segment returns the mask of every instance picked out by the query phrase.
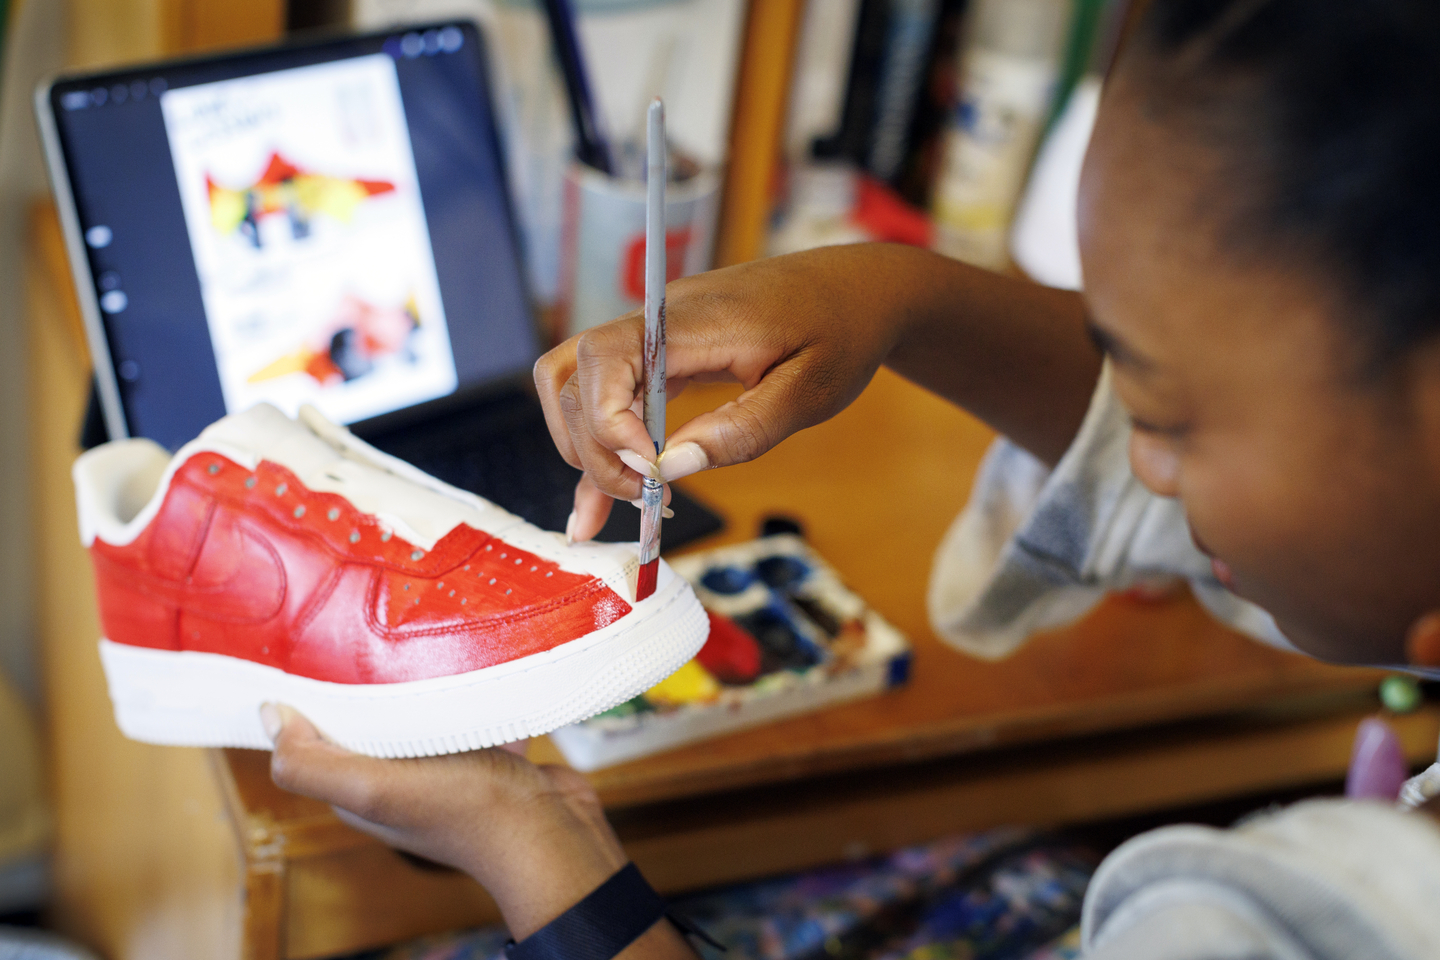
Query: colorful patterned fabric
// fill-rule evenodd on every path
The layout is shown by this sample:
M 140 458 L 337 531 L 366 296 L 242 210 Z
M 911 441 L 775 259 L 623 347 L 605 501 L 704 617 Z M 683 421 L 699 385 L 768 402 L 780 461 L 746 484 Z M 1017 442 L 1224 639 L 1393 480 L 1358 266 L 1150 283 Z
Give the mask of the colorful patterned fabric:
M 982 833 L 949 838 L 870 860 L 739 885 L 677 899 L 672 906 L 729 947 L 728 954 L 699 947 L 706 960 L 892 960 L 1072 960 L 1079 955 L 1077 923 L 1084 891 L 1099 856 L 1077 844 L 1016 828 L 1002 828 Z M 506 936 L 502 927 L 432 937 L 366 956 L 365 960 L 499 960 Z
M 1025 960 L 1077 960 L 1081 955 L 1081 931 L 1078 923 L 1065 934 L 1045 947 L 1029 955 Z
M 386 950 L 357 955 L 349 960 L 504 960 L 503 948 L 509 937 L 508 931 L 501 925 L 473 930 L 429 936 Z

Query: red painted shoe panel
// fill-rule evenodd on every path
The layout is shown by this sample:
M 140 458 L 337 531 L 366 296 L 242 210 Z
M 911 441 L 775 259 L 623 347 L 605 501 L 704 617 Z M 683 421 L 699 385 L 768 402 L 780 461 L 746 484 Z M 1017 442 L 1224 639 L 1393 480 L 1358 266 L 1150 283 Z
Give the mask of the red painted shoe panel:
M 553 561 L 461 524 L 426 550 L 393 534 L 372 515 L 362 513 L 340 495 L 309 490 L 289 469 L 265 460 L 252 472 L 218 453 L 195 453 L 176 471 L 156 516 L 131 544 L 113 545 L 96 538 L 92 546 L 103 627 L 109 640 L 133 645 L 226 654 L 330 682 L 377 683 L 422 679 L 479 669 L 547 650 L 611 624 L 629 612 L 631 606 L 597 578 L 566 571 Z

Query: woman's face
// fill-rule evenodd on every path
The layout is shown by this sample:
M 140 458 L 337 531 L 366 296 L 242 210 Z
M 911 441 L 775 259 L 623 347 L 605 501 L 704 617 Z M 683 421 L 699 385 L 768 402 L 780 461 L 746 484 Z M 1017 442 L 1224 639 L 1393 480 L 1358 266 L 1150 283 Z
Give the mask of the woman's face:
M 1293 643 L 1316 656 L 1340 662 L 1403 663 L 1404 635 L 1416 616 L 1440 606 L 1440 353 L 1423 348 L 1377 379 L 1357 373 L 1363 354 L 1324 290 L 1323 273 L 1306 275 L 1216 249 L 1215 230 L 1228 186 L 1213 153 L 1167 126 L 1146 119 L 1122 75 L 1107 91 L 1081 181 L 1080 222 L 1086 297 L 1097 338 L 1111 358 L 1116 391 L 1134 420 L 1129 457 L 1135 474 L 1151 491 L 1183 501 L 1196 544 L 1212 555 L 1219 580 L 1272 613 Z

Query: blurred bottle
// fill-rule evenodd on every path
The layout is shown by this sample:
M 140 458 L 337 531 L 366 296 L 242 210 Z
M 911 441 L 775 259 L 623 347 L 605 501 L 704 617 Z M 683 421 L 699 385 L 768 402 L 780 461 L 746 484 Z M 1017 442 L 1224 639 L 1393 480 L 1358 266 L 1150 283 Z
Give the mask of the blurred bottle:
M 1007 265 L 1007 232 L 1054 95 L 1062 49 L 1072 13 L 1072 0 L 979 0 L 975 6 L 960 64 L 957 105 L 945 136 L 944 158 L 932 203 L 937 224 L 936 250 L 976 265 L 999 269 Z

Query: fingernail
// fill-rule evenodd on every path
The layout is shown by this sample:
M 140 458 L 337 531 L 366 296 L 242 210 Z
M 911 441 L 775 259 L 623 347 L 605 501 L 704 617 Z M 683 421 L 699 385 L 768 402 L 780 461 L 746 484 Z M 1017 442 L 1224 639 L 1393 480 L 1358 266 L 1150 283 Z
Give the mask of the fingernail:
M 643 477 L 650 477 L 655 475 L 655 464 L 638 453 L 628 449 L 617 450 L 617 455 L 625 465 L 639 474 Z
M 284 721 L 280 711 L 273 703 L 267 702 L 262 704 L 259 710 L 260 719 L 265 733 L 273 745 L 283 728 Z
M 572 510 L 568 517 L 566 524 L 565 534 L 567 545 L 574 545 L 574 531 L 577 521 L 576 513 Z
M 662 507 L 662 519 L 670 519 L 674 517 L 674 511 L 669 507 Z M 631 505 L 639 509 L 643 509 L 643 499 L 630 500 Z
M 1378 799 L 1388 801 L 1395 801 L 1408 774 L 1408 765 L 1398 737 L 1390 726 L 1377 718 L 1368 718 L 1360 723 L 1355 740 L 1346 783 L 1346 796 L 1352 799 Z
M 708 457 L 696 442 L 685 442 L 675 446 L 666 448 L 659 458 L 658 466 L 661 478 L 666 481 L 672 481 L 709 468 Z

